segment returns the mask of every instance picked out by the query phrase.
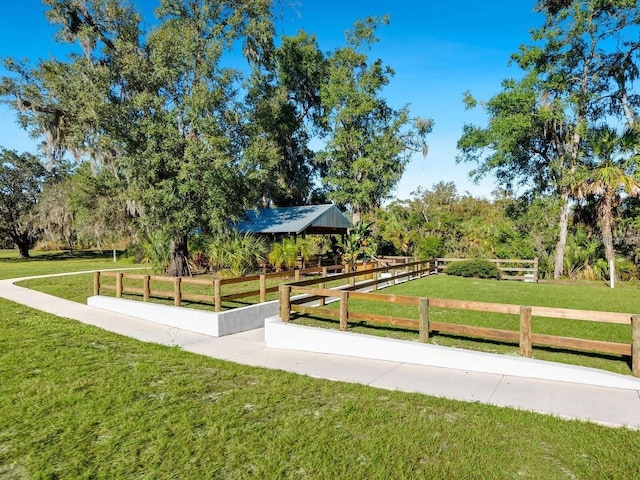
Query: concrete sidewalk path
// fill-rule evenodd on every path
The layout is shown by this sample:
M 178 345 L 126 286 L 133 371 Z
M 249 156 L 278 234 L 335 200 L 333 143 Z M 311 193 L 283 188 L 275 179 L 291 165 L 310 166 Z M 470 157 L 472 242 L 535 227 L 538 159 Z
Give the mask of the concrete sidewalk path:
M 373 387 L 419 393 L 458 400 L 479 402 L 558 416 L 563 418 L 584 420 L 610 426 L 624 426 L 640 430 L 640 391 L 619 389 L 484 373 L 335 355 L 267 348 L 264 342 L 264 330 L 260 329 L 223 337 L 213 337 L 138 319 L 77 303 L 14 285 L 22 279 L 0 280 L 0 297 L 46 312 L 75 320 L 143 341 L 179 347 L 186 351 L 247 365 L 278 369 L 314 377 L 368 385 Z

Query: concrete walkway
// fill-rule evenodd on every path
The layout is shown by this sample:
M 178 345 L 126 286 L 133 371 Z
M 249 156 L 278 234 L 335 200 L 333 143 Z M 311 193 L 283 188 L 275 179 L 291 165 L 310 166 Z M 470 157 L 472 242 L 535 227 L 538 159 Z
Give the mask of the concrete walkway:
M 532 411 L 572 419 L 579 419 L 611 426 L 624 426 L 640 430 L 640 390 L 618 389 L 571 383 L 474 372 L 344 356 L 267 348 L 264 342 L 264 330 L 260 329 L 223 337 L 212 337 L 142 320 L 69 301 L 14 285 L 14 283 L 28 278 L 0 280 L 0 297 L 49 313 L 76 320 L 143 341 L 179 347 L 186 351 L 243 364 L 283 370 L 315 377 L 364 384 L 373 387 L 420 393 L 459 400 L 477 402 Z

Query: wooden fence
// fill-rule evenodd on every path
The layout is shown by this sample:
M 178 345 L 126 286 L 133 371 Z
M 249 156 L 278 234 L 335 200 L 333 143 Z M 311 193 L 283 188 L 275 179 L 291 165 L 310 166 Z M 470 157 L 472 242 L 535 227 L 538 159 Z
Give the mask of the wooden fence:
M 538 258 L 532 260 L 522 259 L 483 259 L 496 265 L 501 274 L 500 278 L 508 280 L 517 280 L 537 282 L 539 277 Z M 460 261 L 469 260 L 462 258 L 437 258 L 438 272 L 443 271 L 447 264 Z
M 295 284 L 284 284 L 280 286 L 280 315 L 283 322 L 288 322 L 292 311 L 306 314 L 327 316 L 339 320 L 340 330 L 347 331 L 349 321 L 366 322 L 372 324 L 390 325 L 418 330 L 420 342 L 426 342 L 433 331 L 437 332 L 519 344 L 521 356 L 531 357 L 533 345 L 628 356 L 632 359 L 632 374 L 640 378 L 640 315 L 631 314 L 516 305 L 405 296 L 308 287 L 309 282 L 300 282 Z M 533 333 L 531 323 L 532 316 L 632 325 L 632 344 L 600 341 Z M 516 331 L 430 321 L 428 312 L 431 307 L 518 315 L 520 320 L 520 330 Z M 410 305 L 419 307 L 419 319 L 412 319 L 369 313 L 355 312 L 349 308 L 349 299 L 358 299 L 389 303 L 396 305 Z M 339 310 L 322 307 L 328 297 L 339 298 L 340 306 Z M 309 306 L 310 302 L 321 298 L 320 306 Z M 292 296 L 302 294 L 309 296 L 302 299 L 292 299 Z
M 193 301 L 208 304 L 212 304 L 216 312 L 221 311 L 223 302 L 250 297 L 258 296 L 261 303 L 266 301 L 267 294 L 278 291 L 279 286 L 267 287 L 267 280 L 276 278 L 291 279 L 295 281 L 300 281 L 303 275 L 310 275 L 319 274 L 326 278 L 331 272 L 342 271 L 343 265 L 318 267 L 301 270 L 279 272 L 224 279 L 202 279 L 187 277 L 169 277 L 158 275 L 136 274 L 117 272 L 95 272 L 93 281 L 94 289 L 94 295 L 100 295 L 101 290 L 115 290 L 115 296 L 120 299 L 124 294 L 141 295 L 144 301 L 148 301 L 153 298 L 173 299 L 174 305 L 179 306 L 185 301 Z M 256 288 L 246 291 L 223 294 L 223 287 L 240 283 L 254 284 Z M 210 287 L 210 294 L 202 294 L 188 293 L 183 290 L 183 285 L 197 285 Z M 165 289 L 153 289 L 151 281 L 172 286 L 171 290 Z M 141 287 L 132 287 L 124 284 L 124 280 L 134 280 L 141 281 Z M 104 277 L 115 277 L 115 285 L 106 285 L 100 280 Z
M 371 289 L 376 291 L 381 284 L 394 285 L 402 280 L 411 280 L 435 273 L 435 260 L 431 260 L 420 261 L 398 264 L 392 264 L 387 266 L 379 267 L 377 262 L 372 262 L 365 264 L 360 264 L 361 268 L 355 271 L 334 275 L 329 278 L 333 281 L 347 280 L 349 282 L 340 288 L 346 290 L 356 290 Z M 326 285 L 326 279 L 320 278 L 316 278 L 293 283 L 292 285 L 299 286 L 320 285 L 320 289 L 325 289 Z M 321 295 L 316 298 L 308 299 L 305 301 L 322 300 L 323 296 Z M 334 289 L 329 291 L 337 291 Z
M 202 279 L 187 277 L 170 277 L 155 275 L 114 272 L 95 272 L 93 282 L 94 296 L 105 290 L 115 291 L 115 297 L 120 298 L 124 295 L 140 295 L 145 302 L 152 298 L 172 299 L 175 306 L 180 306 L 184 300 L 213 305 L 215 311 L 222 311 L 222 302 L 258 296 L 260 303 L 266 302 L 267 293 L 278 292 L 279 286 L 267 287 L 267 280 L 276 278 L 291 279 L 298 284 L 320 284 L 325 288 L 327 281 L 348 281 L 348 288 L 372 287 L 377 290 L 379 284 L 384 283 L 393 284 L 407 278 L 411 279 L 434 271 L 436 263 L 432 260 L 399 265 L 394 264 L 384 267 L 378 267 L 376 262 L 362 263 L 354 265 L 355 271 L 344 273 L 348 268 L 343 265 L 328 266 L 224 279 Z M 222 287 L 240 283 L 254 284 L 256 288 L 244 291 L 224 294 Z M 211 288 L 209 294 L 186 293 L 183 288 L 184 285 L 198 285 Z M 152 282 L 171 285 L 171 289 L 152 288 Z M 115 284 L 103 284 L 102 277 L 115 278 Z M 125 285 L 125 280 L 141 282 L 139 287 Z M 309 280 L 302 280 L 302 276 L 317 275 L 319 277 Z M 420 265 L 427 267 L 421 271 Z

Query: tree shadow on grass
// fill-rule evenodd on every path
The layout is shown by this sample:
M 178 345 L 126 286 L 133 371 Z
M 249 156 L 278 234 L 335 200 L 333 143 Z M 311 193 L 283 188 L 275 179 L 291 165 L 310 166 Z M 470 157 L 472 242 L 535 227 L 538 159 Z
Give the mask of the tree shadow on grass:
M 75 259 L 76 260 L 88 259 L 105 260 L 109 260 L 113 258 L 113 251 L 109 251 L 105 250 L 101 251 L 95 250 L 75 250 L 71 251 L 65 250 L 67 251 L 45 252 L 32 252 L 30 258 L 24 259 L 18 258 L 16 250 L 16 256 L 11 258 L 0 257 L 0 262 L 12 263 L 27 262 L 50 261 L 58 261 Z M 123 252 L 121 251 L 116 251 L 118 258 Z

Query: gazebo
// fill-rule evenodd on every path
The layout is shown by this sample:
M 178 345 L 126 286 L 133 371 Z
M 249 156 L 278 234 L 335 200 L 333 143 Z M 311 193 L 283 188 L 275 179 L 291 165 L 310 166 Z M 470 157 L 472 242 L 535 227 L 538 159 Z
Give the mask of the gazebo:
M 325 204 L 321 205 L 315 205 L 269 208 L 246 211 L 246 220 L 234 223 L 234 228 L 241 233 L 248 233 L 278 236 L 282 235 L 331 234 L 345 235 L 352 225 L 345 215 L 334 204 Z

